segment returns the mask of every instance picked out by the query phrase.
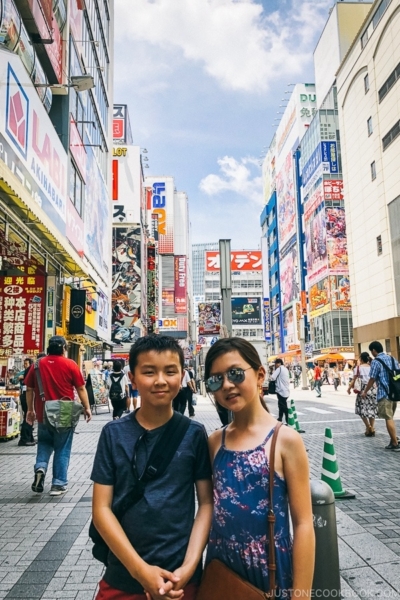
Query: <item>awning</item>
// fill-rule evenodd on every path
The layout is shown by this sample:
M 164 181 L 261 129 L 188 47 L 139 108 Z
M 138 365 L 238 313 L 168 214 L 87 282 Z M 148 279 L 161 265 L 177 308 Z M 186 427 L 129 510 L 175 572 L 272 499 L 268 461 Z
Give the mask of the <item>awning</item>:
M 278 356 L 277 355 L 273 355 L 273 356 L 268 357 L 268 362 L 274 362 Z
M 331 362 L 340 361 L 352 360 L 356 359 L 354 353 L 343 353 L 339 354 L 334 353 L 330 354 L 326 354 L 314 356 L 312 358 L 313 361 L 318 361 Z

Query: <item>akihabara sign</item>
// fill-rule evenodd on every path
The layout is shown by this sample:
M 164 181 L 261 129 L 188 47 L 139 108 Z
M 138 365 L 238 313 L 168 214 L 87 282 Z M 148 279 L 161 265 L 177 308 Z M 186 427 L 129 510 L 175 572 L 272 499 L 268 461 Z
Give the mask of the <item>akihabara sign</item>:
M 186 256 L 174 256 L 174 277 L 175 313 L 178 314 L 182 314 L 187 313 L 187 271 Z
M 40 352 L 43 346 L 44 308 L 45 286 L 45 276 L 8 276 L 0 278 L 0 357 L 6 357 L 15 354 L 36 354 Z
M 157 228 L 158 248 L 159 254 L 173 254 L 174 250 L 173 225 L 174 217 L 174 188 L 173 177 L 162 179 L 146 178 L 146 185 L 151 185 L 147 194 L 147 210 L 151 212 L 152 217 L 157 216 Z
M 18 56 L 7 53 L 0 62 L 0 79 L 5 82 L 0 91 L 0 113 L 6 116 L 0 123 L 0 158 L 6 165 L 11 173 L 16 176 L 37 205 L 41 207 L 48 217 L 62 234 L 65 234 L 67 189 L 67 155 L 51 122 Z
M 261 251 L 255 250 L 248 251 L 244 250 L 242 251 L 231 251 L 231 270 L 243 272 L 246 271 L 255 271 L 262 272 L 262 255 Z M 206 272 L 215 272 L 220 271 L 220 255 L 218 251 L 206 251 L 205 255 L 206 265 Z

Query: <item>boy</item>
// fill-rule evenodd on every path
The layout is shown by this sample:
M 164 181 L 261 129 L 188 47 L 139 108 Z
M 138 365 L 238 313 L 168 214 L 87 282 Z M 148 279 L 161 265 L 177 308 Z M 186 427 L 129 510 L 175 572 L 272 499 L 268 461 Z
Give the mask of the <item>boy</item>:
M 133 386 L 138 389 L 141 397 L 141 407 L 125 419 L 110 422 L 104 427 L 99 442 L 91 478 L 94 482 L 93 497 L 93 522 L 110 549 L 108 563 L 96 600 L 148 600 L 177 599 L 194 600 L 201 575 L 201 559 L 211 525 L 212 503 L 211 468 L 207 445 L 207 437 L 203 426 L 192 421 L 178 449 L 164 473 L 146 484 L 143 497 L 126 511 L 120 523 L 112 511 L 118 511 L 122 501 L 132 488 L 132 465 L 135 460 L 137 472 L 141 474 L 154 447 L 173 414 L 172 401 L 179 391 L 183 374 L 184 358 L 182 349 L 173 338 L 153 334 L 139 339 L 131 348 L 129 361 L 130 367 L 129 376 Z M 194 485 L 196 489 L 199 507 L 196 518 L 193 522 L 195 505 Z

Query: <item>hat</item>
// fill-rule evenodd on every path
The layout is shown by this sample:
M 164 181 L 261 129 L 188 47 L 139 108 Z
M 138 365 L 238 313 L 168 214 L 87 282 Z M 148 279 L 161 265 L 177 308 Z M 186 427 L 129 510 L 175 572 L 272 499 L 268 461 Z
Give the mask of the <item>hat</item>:
M 67 345 L 67 343 L 64 337 L 62 336 L 54 335 L 56 336 L 52 336 L 49 341 L 49 346 L 64 347 L 68 346 Z

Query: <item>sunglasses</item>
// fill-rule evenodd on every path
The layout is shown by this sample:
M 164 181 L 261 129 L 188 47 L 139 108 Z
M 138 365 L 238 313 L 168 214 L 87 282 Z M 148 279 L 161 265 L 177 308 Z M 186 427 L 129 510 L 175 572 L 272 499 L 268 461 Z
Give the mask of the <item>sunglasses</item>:
M 232 368 L 224 373 L 211 376 L 205 382 L 208 391 L 213 393 L 221 389 L 225 377 L 227 377 L 228 381 L 234 384 L 242 383 L 245 379 L 245 372 L 253 367 L 250 367 L 246 369 L 238 368 Z

